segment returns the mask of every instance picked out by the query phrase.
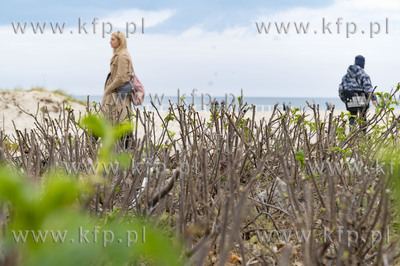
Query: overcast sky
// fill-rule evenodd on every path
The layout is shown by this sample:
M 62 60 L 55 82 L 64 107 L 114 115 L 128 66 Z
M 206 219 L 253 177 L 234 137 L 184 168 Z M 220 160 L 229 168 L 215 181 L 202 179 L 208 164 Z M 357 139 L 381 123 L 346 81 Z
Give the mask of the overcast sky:
M 112 54 L 109 42 L 110 34 L 102 34 L 103 23 L 113 24 L 113 31 L 126 29 L 126 22 L 134 22 L 137 27 L 136 33 L 129 36 L 128 43 L 136 73 L 144 85 L 147 93 L 162 93 L 173 96 L 178 91 L 189 93 L 195 88 L 201 93 L 208 93 L 215 97 L 231 93 L 238 94 L 243 87 L 245 96 L 284 97 L 336 97 L 338 86 L 349 65 L 354 63 L 354 57 L 359 54 L 366 56 L 366 69 L 378 91 L 389 91 L 400 81 L 399 54 L 397 47 L 400 42 L 400 0 L 369 0 L 301 1 L 234 1 L 230 0 L 184 1 L 70 1 L 62 3 L 41 0 L 37 1 L 0 1 L 0 89 L 43 87 L 50 90 L 60 89 L 75 95 L 101 95 Z M 33 34 L 31 23 L 47 23 L 43 34 Z M 65 23 L 64 33 L 53 34 L 49 23 Z M 275 23 L 291 23 L 287 34 L 277 32 Z M 15 33 L 12 24 L 27 22 L 25 33 Z M 300 22 L 309 23 L 308 33 L 297 34 L 296 29 Z M 258 34 L 262 21 L 266 26 L 271 23 L 268 33 Z M 88 34 L 79 33 L 79 18 Z M 95 34 L 92 22 L 98 17 Z M 142 34 L 142 17 L 144 21 L 144 34 Z M 371 28 L 374 34 L 371 39 Z

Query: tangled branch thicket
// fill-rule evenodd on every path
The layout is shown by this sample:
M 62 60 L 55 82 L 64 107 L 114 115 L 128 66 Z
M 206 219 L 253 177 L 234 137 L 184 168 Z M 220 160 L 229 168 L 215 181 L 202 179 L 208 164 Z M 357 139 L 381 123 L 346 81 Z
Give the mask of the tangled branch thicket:
M 309 106 L 308 111 L 294 109 L 283 112 L 275 108 L 271 117 L 257 122 L 255 108 L 245 105 L 210 110 L 210 119 L 203 118 L 189 106 L 171 105 L 168 114 L 164 117 L 157 111 L 136 110 L 132 115 L 134 129 L 127 141 L 129 149 L 124 149 L 125 140 L 119 140 L 114 153 L 128 151 L 131 157 L 130 166 L 105 173 L 103 177 L 110 182 L 97 185 L 95 196 L 86 203 L 88 211 L 102 215 L 120 208 L 119 212 L 127 215 L 151 218 L 173 235 L 183 240 L 185 247 L 184 255 L 190 264 L 237 263 L 248 265 L 257 263 L 265 265 L 301 263 L 305 265 L 318 265 L 393 264 L 397 258 L 397 246 L 390 227 L 395 213 L 391 206 L 387 175 L 376 164 L 378 147 L 399 139 L 398 119 L 389 107 L 368 118 L 367 133 L 363 134 L 363 126 L 347 133 L 345 114 L 335 116 L 333 111 L 321 114 L 316 106 Z M 36 118 L 36 129 L 29 132 L 16 130 L 16 135 L 8 136 L 1 132 L 2 159 L 20 171 L 37 180 L 54 168 L 76 167 L 78 177 L 86 176 L 96 160 L 102 141 L 88 131 L 79 127 L 73 111 L 68 109 L 61 112 L 58 119 Z M 179 123 L 179 132 L 171 132 L 170 123 Z M 156 119 L 162 120 L 162 127 L 156 126 Z

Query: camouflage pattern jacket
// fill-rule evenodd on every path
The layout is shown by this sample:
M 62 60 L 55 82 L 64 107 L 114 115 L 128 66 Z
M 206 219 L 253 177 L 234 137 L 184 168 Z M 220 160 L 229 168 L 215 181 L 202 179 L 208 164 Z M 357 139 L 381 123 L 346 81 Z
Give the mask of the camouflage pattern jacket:
M 368 97 L 373 91 L 373 89 L 369 75 L 360 67 L 356 65 L 351 65 L 348 69 L 346 75 L 342 78 L 342 82 L 339 86 L 339 95 L 340 99 L 344 102 L 346 101 L 346 94 L 354 92 L 364 92 Z M 376 100 L 376 96 L 372 94 L 372 100 Z

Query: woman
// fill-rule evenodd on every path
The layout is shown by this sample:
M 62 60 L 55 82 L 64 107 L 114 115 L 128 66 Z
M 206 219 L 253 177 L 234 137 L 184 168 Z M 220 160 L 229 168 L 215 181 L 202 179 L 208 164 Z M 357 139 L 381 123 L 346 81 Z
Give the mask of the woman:
M 115 89 L 123 85 L 130 80 L 133 70 L 131 58 L 127 50 L 127 41 L 124 33 L 119 31 L 112 34 L 110 42 L 111 46 L 114 50 L 110 65 L 110 72 L 107 77 L 104 89 L 104 93 L 102 103 L 102 109 L 113 122 L 120 122 L 126 119 L 131 110 L 131 100 L 129 96 L 123 97 L 115 92 Z

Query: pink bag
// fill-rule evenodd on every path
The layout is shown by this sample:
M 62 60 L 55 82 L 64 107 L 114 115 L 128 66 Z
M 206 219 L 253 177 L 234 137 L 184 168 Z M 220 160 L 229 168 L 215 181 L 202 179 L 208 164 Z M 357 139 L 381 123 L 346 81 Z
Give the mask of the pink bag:
M 142 84 L 139 80 L 137 76 L 133 70 L 133 78 L 134 92 L 132 96 L 132 101 L 134 105 L 142 105 L 145 96 L 145 92 L 144 88 Z
M 132 83 L 133 81 L 133 86 L 132 91 L 133 89 L 132 101 L 135 106 L 142 105 L 145 95 L 145 90 L 142 84 L 135 73 L 132 63 L 131 63 L 133 74 L 133 75 L 130 82 Z

